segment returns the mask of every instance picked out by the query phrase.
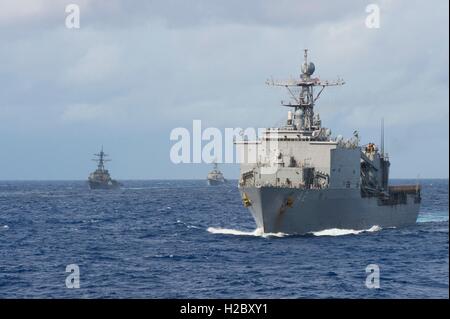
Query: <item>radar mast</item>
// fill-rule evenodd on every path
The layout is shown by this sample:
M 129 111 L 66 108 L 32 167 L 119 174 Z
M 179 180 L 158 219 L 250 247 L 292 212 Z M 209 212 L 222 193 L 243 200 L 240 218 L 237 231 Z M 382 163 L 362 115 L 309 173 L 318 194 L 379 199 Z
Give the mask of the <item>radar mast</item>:
M 272 79 L 267 81 L 266 84 L 273 86 L 278 86 L 285 87 L 288 91 L 291 99 L 287 102 L 281 101 L 281 105 L 294 108 L 294 112 L 299 118 L 296 124 L 298 130 L 312 130 L 314 122 L 314 107 L 315 103 L 323 91 L 327 86 L 339 86 L 345 84 L 342 78 L 335 81 L 321 80 L 318 77 L 314 78 L 311 77 L 315 71 L 315 67 L 314 63 L 308 61 L 308 49 L 304 49 L 304 61 L 301 67 L 300 79 L 292 79 L 285 81 L 276 81 Z M 314 87 L 321 87 L 316 96 L 314 93 Z
M 103 150 L 103 145 L 100 152 L 101 153 L 95 154 L 93 155 L 99 158 L 91 159 L 94 161 L 98 163 L 97 169 L 101 171 L 105 171 L 104 164 L 106 162 L 112 161 L 108 159 L 105 158 L 109 155 L 107 154 L 105 154 Z

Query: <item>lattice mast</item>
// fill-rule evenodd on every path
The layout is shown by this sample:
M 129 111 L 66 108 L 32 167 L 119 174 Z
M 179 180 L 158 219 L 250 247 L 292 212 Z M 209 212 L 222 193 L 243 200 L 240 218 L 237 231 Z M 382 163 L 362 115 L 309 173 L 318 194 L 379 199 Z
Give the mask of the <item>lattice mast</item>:
M 99 158 L 91 159 L 96 162 L 97 162 L 97 169 L 103 171 L 105 170 L 104 163 L 107 162 L 112 161 L 108 159 L 105 158 L 110 155 L 104 153 L 103 149 L 103 145 L 100 152 L 101 153 L 95 154 L 93 155 Z
M 287 102 L 282 101 L 281 104 L 285 106 L 294 108 L 294 112 L 298 113 L 299 110 L 303 119 L 300 123 L 297 129 L 302 130 L 312 130 L 314 115 L 314 107 L 315 103 L 323 91 L 327 86 L 339 86 L 345 84 L 342 78 L 335 81 L 323 81 L 318 78 L 311 78 L 315 70 L 315 66 L 313 62 L 308 62 L 308 49 L 304 49 L 304 62 L 301 67 L 300 79 L 293 79 L 285 81 L 278 81 L 270 80 L 266 81 L 266 84 L 274 86 L 280 86 L 285 87 L 288 91 L 291 99 Z M 314 93 L 314 87 L 321 87 L 316 96 Z

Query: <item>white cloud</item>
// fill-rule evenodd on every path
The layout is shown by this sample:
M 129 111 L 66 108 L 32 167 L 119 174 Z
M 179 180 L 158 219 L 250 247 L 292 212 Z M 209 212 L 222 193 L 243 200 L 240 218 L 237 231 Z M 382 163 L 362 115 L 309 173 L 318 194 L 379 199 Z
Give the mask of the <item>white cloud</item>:
M 103 117 L 106 113 L 103 107 L 96 105 L 80 104 L 75 105 L 70 105 L 66 107 L 62 115 L 62 120 L 72 122 L 97 120 Z
M 43 16 L 50 6 L 51 2 L 43 0 L 24 0 L 20 1 L 0 0 L 0 24 L 8 24 L 17 23 L 18 20 L 22 20 L 29 19 L 34 17 Z
M 95 84 L 95 82 L 107 81 L 113 81 L 117 78 L 120 65 L 124 61 L 121 61 L 121 53 L 119 48 L 115 45 L 96 44 L 88 48 L 86 53 L 73 65 L 69 65 L 67 69 L 67 79 L 68 83 L 74 82 L 78 84 L 91 85 Z

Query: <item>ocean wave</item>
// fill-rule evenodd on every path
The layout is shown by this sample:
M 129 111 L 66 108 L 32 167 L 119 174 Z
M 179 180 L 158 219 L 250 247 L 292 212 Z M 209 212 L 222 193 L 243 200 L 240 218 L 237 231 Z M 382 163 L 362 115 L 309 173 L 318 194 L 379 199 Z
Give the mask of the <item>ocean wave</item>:
M 338 236 L 351 235 L 355 235 L 366 232 L 373 232 L 380 231 L 382 228 L 379 226 L 375 225 L 368 229 L 363 230 L 343 229 L 336 228 L 321 230 L 323 231 L 312 232 L 311 234 L 315 236 Z
M 418 220 L 417 218 L 417 223 L 423 223 L 440 222 L 447 222 L 449 221 L 449 217 L 447 212 L 447 215 L 419 215 Z
M 176 223 L 179 224 L 183 225 L 184 226 L 189 229 L 200 229 L 201 227 L 195 225 L 191 225 L 184 222 L 180 220 L 177 220 Z
M 210 227 L 206 230 L 213 234 L 233 235 L 242 236 L 250 236 L 267 238 L 268 237 L 284 237 L 288 235 L 289 234 L 281 233 L 282 232 L 276 233 L 264 233 L 262 229 L 258 228 L 253 231 L 244 231 L 233 229 L 232 229 Z

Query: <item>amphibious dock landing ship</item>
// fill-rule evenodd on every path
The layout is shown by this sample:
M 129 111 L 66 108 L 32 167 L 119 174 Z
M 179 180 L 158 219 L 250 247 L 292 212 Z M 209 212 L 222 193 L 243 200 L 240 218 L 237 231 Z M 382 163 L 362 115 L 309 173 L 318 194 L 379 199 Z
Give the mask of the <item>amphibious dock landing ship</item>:
M 333 228 L 363 230 L 376 225 L 382 227 L 404 226 L 415 224 L 418 215 L 421 198 L 419 185 L 411 185 L 389 186 L 389 157 L 384 151 L 384 127 L 383 125 L 381 148 L 373 143 L 361 146 L 357 130 L 351 139 L 346 140 L 339 136 L 335 138 L 331 136 L 331 131 L 322 125 L 319 115 L 314 115 L 314 104 L 327 86 L 339 86 L 345 84 L 341 78 L 336 81 L 324 81 L 312 76 L 316 66 L 308 60 L 307 50 L 305 50 L 300 78 L 279 82 L 270 79 L 267 84 L 287 88 L 291 99 L 287 102 L 282 101 L 282 105 L 289 107 L 286 124 L 277 128 L 267 128 L 256 141 L 242 140 L 235 142 L 241 161 L 239 187 L 243 203 L 250 211 L 258 227 L 267 233 L 277 232 L 303 234 Z M 317 95 L 313 90 L 319 88 Z
M 120 184 L 115 180 L 110 177 L 109 171 L 104 168 L 104 163 L 111 160 L 105 159 L 108 155 L 104 153 L 103 146 L 99 154 L 94 154 L 97 158 L 92 160 L 98 163 L 97 169 L 89 175 L 88 180 L 89 185 L 91 189 L 115 189 L 120 187 Z
M 214 167 L 213 170 L 208 173 L 207 179 L 208 185 L 213 186 L 214 186 L 220 185 L 226 183 L 226 181 L 222 173 L 218 168 L 218 167 L 217 163 L 214 163 Z

